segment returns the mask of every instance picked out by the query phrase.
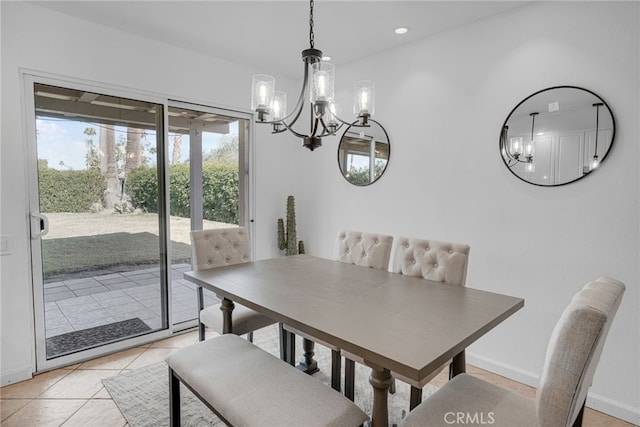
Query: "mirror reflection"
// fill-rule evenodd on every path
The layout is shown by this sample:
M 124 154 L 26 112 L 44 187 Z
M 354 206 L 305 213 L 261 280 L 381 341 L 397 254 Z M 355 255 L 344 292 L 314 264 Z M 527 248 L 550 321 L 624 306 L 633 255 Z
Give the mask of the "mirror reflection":
M 355 185 L 360 186 L 369 185 L 378 180 L 385 170 L 389 161 L 390 151 L 389 138 L 384 128 L 376 121 L 369 119 L 369 127 L 349 126 L 343 134 L 341 138 L 338 150 L 338 163 L 342 174 L 346 180 Z
M 562 86 L 542 90 L 526 98 L 515 107 L 506 119 L 501 132 L 500 148 L 503 161 L 510 171 L 519 178 L 532 184 L 544 186 L 553 186 L 566 184 L 577 180 L 595 171 L 606 157 L 613 143 L 615 132 L 615 122 L 609 106 L 597 95 L 589 90 L 570 86 Z

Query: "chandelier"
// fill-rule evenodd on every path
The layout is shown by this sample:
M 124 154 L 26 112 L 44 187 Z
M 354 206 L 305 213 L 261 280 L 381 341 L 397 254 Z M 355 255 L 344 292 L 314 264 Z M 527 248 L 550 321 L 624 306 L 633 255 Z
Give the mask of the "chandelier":
M 368 127 L 369 118 L 374 114 L 375 102 L 375 85 L 373 81 L 363 80 L 355 83 L 354 111 L 357 118 L 354 122 L 349 123 L 343 120 L 337 115 L 334 97 L 334 83 L 335 69 L 333 65 L 322 60 L 323 52 L 314 47 L 313 15 L 314 7 L 314 1 L 310 0 L 309 29 L 309 38 L 310 48 L 302 51 L 302 59 L 304 63 L 304 72 L 302 90 L 293 110 L 287 114 L 287 96 L 285 92 L 275 90 L 275 79 L 271 76 L 263 74 L 254 75 L 252 81 L 252 88 L 251 109 L 257 113 L 256 123 L 271 124 L 273 134 L 289 131 L 303 140 L 303 146 L 312 151 L 321 146 L 323 137 L 334 135 L 344 126 Z M 310 104 L 310 127 L 308 133 L 303 133 L 293 128 L 303 111 L 308 96 Z
M 592 106 L 596 108 L 596 117 L 595 138 L 595 142 L 594 155 L 590 167 L 590 171 L 596 169 L 599 165 L 600 161 L 598 155 L 598 144 L 599 122 L 599 108 L 604 105 L 602 102 L 592 104 Z
M 501 140 L 503 153 L 505 154 L 508 159 L 508 166 L 512 167 L 519 163 L 524 163 L 526 164 L 525 168 L 527 172 L 534 172 L 535 168 L 534 160 L 535 150 L 534 132 L 535 124 L 535 117 L 540 113 L 536 112 L 529 113 L 532 121 L 531 128 L 531 135 L 529 140 L 525 142 L 523 137 L 511 137 L 507 143 L 508 132 L 508 128 L 506 125 L 503 129 L 504 134 Z

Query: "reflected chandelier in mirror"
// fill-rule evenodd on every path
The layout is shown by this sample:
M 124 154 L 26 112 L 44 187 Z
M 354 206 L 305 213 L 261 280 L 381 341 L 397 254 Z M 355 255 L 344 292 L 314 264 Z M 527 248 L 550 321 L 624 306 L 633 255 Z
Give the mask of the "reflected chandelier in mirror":
M 539 186 L 555 186 L 567 184 L 582 178 L 596 170 L 609 153 L 615 137 L 615 122 L 611 110 L 604 100 L 594 93 L 582 88 L 570 86 L 558 86 L 539 91 L 522 100 L 511 112 L 503 124 L 500 140 L 500 150 L 504 163 L 511 172 L 523 181 Z
M 359 186 L 367 186 L 377 181 L 386 169 L 390 155 L 390 145 L 388 136 L 385 130 L 377 121 L 369 119 L 370 126 L 366 128 L 350 126 L 346 129 L 341 138 L 338 150 L 338 164 L 343 177 L 352 184 Z

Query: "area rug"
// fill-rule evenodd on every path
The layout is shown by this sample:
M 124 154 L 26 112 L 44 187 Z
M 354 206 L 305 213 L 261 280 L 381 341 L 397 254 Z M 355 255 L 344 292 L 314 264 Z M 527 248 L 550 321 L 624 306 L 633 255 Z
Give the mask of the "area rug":
M 103 383 L 131 427 L 152 427 L 169 426 L 169 398 L 167 366 L 164 361 L 105 379 Z M 182 425 L 189 427 L 212 426 L 225 426 L 220 420 L 185 387 L 181 386 L 181 405 Z M 371 416 L 372 408 L 372 388 L 369 382 L 370 369 L 356 363 L 355 403 Z M 390 422 L 397 425 L 405 416 L 409 407 L 410 386 L 400 381 L 396 381 L 396 393 L 388 397 Z M 254 343 L 278 357 L 279 354 L 277 327 L 273 326 L 254 332 Z M 331 367 L 331 351 L 320 345 L 315 345 L 315 356 L 321 371 L 313 375 L 329 387 Z M 427 384 L 423 391 L 423 399 L 427 399 L 437 388 Z M 301 339 L 297 337 L 296 349 L 299 356 L 302 352 Z M 310 398 L 310 405 L 314 401 Z
M 104 344 L 113 341 L 132 336 L 151 330 L 151 328 L 139 318 L 134 318 L 64 334 L 51 337 L 46 339 L 46 349 L 48 358 L 55 357 Z

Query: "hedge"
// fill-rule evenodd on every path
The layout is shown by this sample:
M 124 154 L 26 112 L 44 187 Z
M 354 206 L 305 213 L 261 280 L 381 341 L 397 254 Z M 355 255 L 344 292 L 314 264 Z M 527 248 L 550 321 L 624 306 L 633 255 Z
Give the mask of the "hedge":
M 208 220 L 233 224 L 238 224 L 239 184 L 238 169 L 237 165 L 216 163 L 204 163 L 203 168 L 203 218 Z M 157 184 L 157 168 L 138 168 L 130 173 L 126 182 L 127 192 L 134 207 L 152 213 L 158 213 Z M 190 217 L 190 177 L 188 164 L 171 165 L 169 172 L 170 200 L 170 215 L 188 218 Z
M 39 162 L 38 172 L 39 184 L 40 211 L 45 213 L 62 212 L 70 212 L 74 213 L 89 212 L 94 203 L 103 204 L 106 187 L 106 183 L 99 171 L 91 170 L 58 170 L 47 167 L 45 162 Z

